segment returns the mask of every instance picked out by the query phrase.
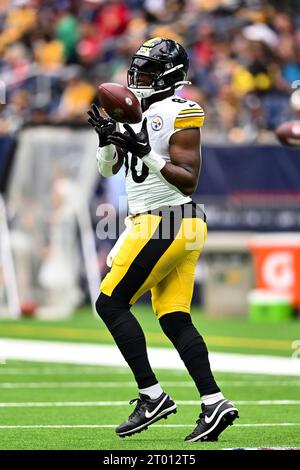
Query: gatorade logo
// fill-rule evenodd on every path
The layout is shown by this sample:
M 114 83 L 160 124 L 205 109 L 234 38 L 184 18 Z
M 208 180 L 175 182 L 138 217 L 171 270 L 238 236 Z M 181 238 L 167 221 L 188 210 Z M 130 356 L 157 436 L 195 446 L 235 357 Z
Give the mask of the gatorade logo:
M 279 252 L 268 255 L 262 267 L 262 276 L 265 283 L 271 288 L 275 290 L 288 291 L 292 289 L 294 285 L 295 281 L 294 256 L 288 252 Z

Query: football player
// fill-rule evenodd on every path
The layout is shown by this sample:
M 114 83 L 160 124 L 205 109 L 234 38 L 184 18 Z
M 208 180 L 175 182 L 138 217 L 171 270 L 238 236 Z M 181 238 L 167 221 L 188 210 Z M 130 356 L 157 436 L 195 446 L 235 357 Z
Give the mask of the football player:
M 105 177 L 113 176 L 125 163 L 126 183 L 130 214 L 130 224 L 117 245 L 111 269 L 102 282 L 100 295 L 96 303 L 97 312 L 106 325 L 133 373 L 139 389 L 139 394 L 134 411 L 125 421 L 116 428 L 116 433 L 121 437 L 129 436 L 148 428 L 151 424 L 176 412 L 176 404 L 168 394 L 163 391 L 149 363 L 143 331 L 130 309 L 140 296 L 151 289 L 153 308 L 163 331 L 173 344 L 194 381 L 201 397 L 202 410 L 195 429 L 186 437 L 187 441 L 208 441 L 217 440 L 220 433 L 237 418 L 239 412 L 232 403 L 225 399 L 211 372 L 206 344 L 192 322 L 190 310 L 196 264 L 206 238 L 206 219 L 203 210 L 192 201 L 191 196 L 196 189 L 201 166 L 200 129 L 204 122 L 204 110 L 196 103 L 176 96 L 176 90 L 189 83 L 186 78 L 189 64 L 186 52 L 182 46 L 171 39 L 155 38 L 143 43 L 133 58 L 128 73 L 128 87 L 140 98 L 143 112 L 143 123 L 130 126 L 125 124 L 118 133 L 114 121 L 102 118 L 95 105 L 89 113 L 91 123 L 100 137 L 97 158 L 99 171 Z

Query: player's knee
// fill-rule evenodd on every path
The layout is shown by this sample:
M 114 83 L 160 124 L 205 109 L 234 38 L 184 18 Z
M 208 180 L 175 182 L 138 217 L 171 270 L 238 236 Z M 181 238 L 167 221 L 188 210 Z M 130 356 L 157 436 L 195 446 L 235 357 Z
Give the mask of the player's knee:
M 101 292 L 95 304 L 96 310 L 100 318 L 106 323 L 108 322 L 117 315 L 123 313 L 121 312 L 130 310 L 128 304 L 110 297 L 105 294 Z
M 101 292 L 97 299 L 96 304 L 95 303 L 96 310 L 100 318 L 103 320 L 106 318 L 108 313 L 109 313 L 110 309 L 109 306 L 110 302 L 109 299 L 111 298 L 102 293 Z
M 174 312 L 163 315 L 159 320 L 160 324 L 163 331 L 172 342 L 182 331 L 184 329 L 192 324 L 192 322 L 190 314 L 183 312 Z
M 115 299 L 112 298 L 101 292 L 96 302 L 95 307 L 96 305 L 96 310 L 100 318 L 107 324 L 111 319 L 115 317 L 116 311 L 118 311 L 118 306 L 115 300 Z

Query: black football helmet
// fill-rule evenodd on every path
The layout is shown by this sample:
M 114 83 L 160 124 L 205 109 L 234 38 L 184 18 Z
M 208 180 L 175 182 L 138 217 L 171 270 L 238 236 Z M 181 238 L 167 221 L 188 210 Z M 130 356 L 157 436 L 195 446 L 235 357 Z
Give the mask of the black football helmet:
M 137 52 L 133 56 L 131 65 L 127 76 L 128 82 L 128 86 L 135 95 L 140 98 L 147 98 L 154 94 L 174 89 L 190 83 L 186 78 L 189 65 L 189 60 L 186 52 L 182 46 L 175 41 L 171 39 L 157 37 L 147 41 L 141 45 Z

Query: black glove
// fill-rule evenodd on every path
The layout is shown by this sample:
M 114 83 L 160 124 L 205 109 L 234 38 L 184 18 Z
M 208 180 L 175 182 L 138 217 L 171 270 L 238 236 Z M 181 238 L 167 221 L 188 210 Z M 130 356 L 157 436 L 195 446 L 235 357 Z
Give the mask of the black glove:
M 92 106 L 92 110 L 90 110 L 86 113 L 91 117 L 87 120 L 93 127 L 97 133 L 99 138 L 99 146 L 102 147 L 109 145 L 108 138 L 110 136 L 116 131 L 116 122 L 110 118 L 108 119 L 102 117 L 96 105 L 94 103 Z
M 144 119 L 140 132 L 135 133 L 129 124 L 123 124 L 126 131 L 124 134 L 119 132 L 115 132 L 108 137 L 108 142 L 113 144 L 131 153 L 135 156 L 142 158 L 150 152 L 151 150 L 147 128 L 147 118 Z

